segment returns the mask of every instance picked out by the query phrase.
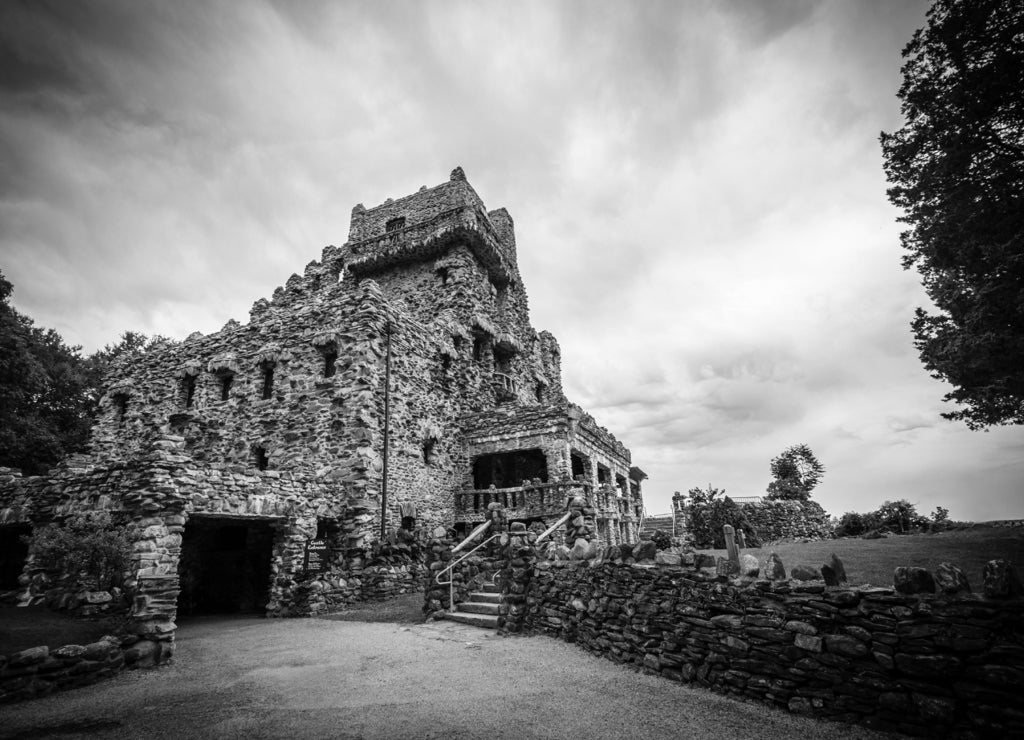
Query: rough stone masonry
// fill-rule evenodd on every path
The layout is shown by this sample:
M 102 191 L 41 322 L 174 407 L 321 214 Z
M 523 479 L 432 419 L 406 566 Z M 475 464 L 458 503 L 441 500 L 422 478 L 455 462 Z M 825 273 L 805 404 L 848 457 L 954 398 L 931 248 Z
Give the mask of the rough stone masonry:
M 74 610 L 126 609 L 133 641 L 153 641 L 155 647 L 137 651 L 156 664 L 172 656 L 175 622 L 180 614 L 255 610 L 271 616 L 304 615 L 422 587 L 426 533 L 442 527 L 457 536 L 484 519 L 490 503 L 501 503 L 510 522 L 551 522 L 561 514 L 570 491 L 594 502 L 598 537 L 608 545 L 637 541 L 643 472 L 632 465 L 629 450 L 563 394 L 559 345 L 553 336 L 530 326 L 527 297 L 518 268 L 513 220 L 505 209 L 487 210 L 459 167 L 445 183 L 372 208 L 354 206 L 347 243 L 322 249 L 322 256 L 252 307 L 247 324 L 230 321 L 218 332 L 164 344 L 120 362 L 109 375 L 88 454 L 70 456 L 44 477 L 24 477 L 13 469 L 0 473 L 0 536 L 14 541 L 32 528 L 86 511 L 105 511 L 130 530 L 133 564 L 118 590 L 107 599 L 72 574 L 49 572 L 28 560 L 15 586 L 22 604 L 46 603 Z

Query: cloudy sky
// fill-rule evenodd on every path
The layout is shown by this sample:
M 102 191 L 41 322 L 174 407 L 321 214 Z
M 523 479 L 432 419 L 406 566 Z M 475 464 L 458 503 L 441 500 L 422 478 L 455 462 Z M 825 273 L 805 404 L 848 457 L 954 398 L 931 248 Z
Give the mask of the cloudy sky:
M 739 497 L 764 494 L 770 459 L 792 444 L 807 443 L 828 470 L 814 497 L 833 513 L 873 510 L 886 499 L 907 498 L 926 513 L 941 505 L 961 520 L 1024 517 L 1024 434 L 1018 426 L 977 433 L 939 417 L 947 387 L 927 375 L 917 358 L 908 324 L 915 306 L 928 305 L 916 274 L 901 270 L 897 213 L 887 202 L 877 134 L 899 127 L 900 50 L 925 17 L 927 3 L 909 0 L 614 2 L 142 2 L 4 2 L 0 7 L 0 268 L 15 285 L 14 305 L 90 352 L 130 329 L 182 338 L 193 331 L 214 332 L 318 256 L 324 244 L 345 242 L 350 210 L 440 183 L 460 164 L 490 209 L 505 205 L 516 220 L 521 270 L 531 299 L 533 323 L 560 338 L 567 391 L 629 446 L 647 474 L 647 511 L 667 512 L 672 491 L 711 484 Z

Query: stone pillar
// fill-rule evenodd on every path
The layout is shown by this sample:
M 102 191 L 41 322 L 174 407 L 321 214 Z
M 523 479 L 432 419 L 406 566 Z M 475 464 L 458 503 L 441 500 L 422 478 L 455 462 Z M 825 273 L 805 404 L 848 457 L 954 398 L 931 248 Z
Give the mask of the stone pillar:
M 595 541 L 595 509 L 582 495 L 576 495 L 569 499 L 566 507 L 572 515 L 566 523 L 565 543 L 570 549 L 570 558 L 575 559 L 590 559 L 596 556 L 598 551 L 598 545 Z
M 528 531 L 522 522 L 514 522 L 510 532 L 499 539 L 502 544 L 503 567 L 499 573 L 499 580 L 501 584 L 501 602 L 499 608 L 499 631 L 504 634 L 514 634 L 522 631 L 527 611 L 527 594 L 536 559 L 536 533 Z
M 438 618 L 446 611 L 452 608 L 449 585 L 439 585 L 435 580 L 437 576 L 452 560 L 452 549 L 456 543 L 449 537 L 446 528 L 438 526 L 434 529 L 428 542 L 425 554 L 428 564 L 424 584 L 424 600 L 423 613 L 428 618 Z

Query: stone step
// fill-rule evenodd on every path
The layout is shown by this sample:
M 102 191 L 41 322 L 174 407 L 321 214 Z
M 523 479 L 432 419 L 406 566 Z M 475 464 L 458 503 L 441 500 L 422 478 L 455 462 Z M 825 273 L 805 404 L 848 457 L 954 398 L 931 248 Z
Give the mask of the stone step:
M 458 611 L 447 613 L 444 618 L 447 620 L 469 625 L 496 630 L 498 627 L 498 617 L 495 615 L 489 615 L 469 613 Z
M 494 603 L 480 603 L 469 601 L 457 605 L 458 611 L 478 614 L 497 615 L 499 612 L 499 605 Z
M 500 594 L 500 587 L 493 583 L 483 583 L 482 586 L 482 591 L 488 593 L 495 593 Z
M 501 595 L 500 593 L 479 592 L 471 592 L 467 600 L 468 602 L 483 603 L 491 603 L 495 604 L 500 603 Z

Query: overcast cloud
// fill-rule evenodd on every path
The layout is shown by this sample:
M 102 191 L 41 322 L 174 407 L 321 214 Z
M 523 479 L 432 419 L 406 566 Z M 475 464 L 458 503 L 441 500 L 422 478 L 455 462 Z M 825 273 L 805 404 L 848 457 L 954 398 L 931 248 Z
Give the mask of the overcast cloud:
M 710 483 L 738 496 L 764 494 L 770 459 L 791 444 L 808 443 L 828 470 L 814 497 L 833 513 L 875 509 L 884 499 L 907 498 L 927 513 L 940 504 L 962 519 L 1024 518 L 1024 435 L 1018 426 L 979 433 L 940 418 L 946 386 L 928 377 L 917 358 L 908 324 L 915 306 L 928 305 L 916 275 L 901 270 L 896 211 L 887 203 L 877 133 L 899 127 L 900 50 L 925 17 L 924 2 L 600 2 L 170 3 L 123 1 L 0 4 L 0 268 L 14 284 L 16 307 L 91 352 L 130 329 L 182 338 L 194 330 L 213 333 L 318 256 L 323 245 L 344 243 L 353 204 L 373 205 L 443 181 L 458 164 L 490 208 L 507 207 L 516 221 L 520 266 L 531 300 L 533 324 L 560 338 L 567 392 L 626 443 L 650 478 L 645 487 L 648 511 L 667 512 L 672 492 Z

